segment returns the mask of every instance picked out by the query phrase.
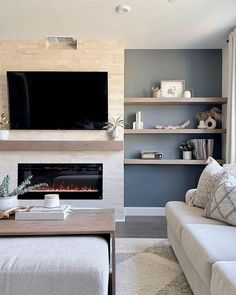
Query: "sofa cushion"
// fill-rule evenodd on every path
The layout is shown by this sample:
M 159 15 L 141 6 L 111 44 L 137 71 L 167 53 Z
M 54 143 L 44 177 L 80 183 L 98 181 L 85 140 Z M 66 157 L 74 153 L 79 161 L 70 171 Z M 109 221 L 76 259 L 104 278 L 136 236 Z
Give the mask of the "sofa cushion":
M 204 208 L 203 216 L 225 222 L 232 225 L 236 226 L 236 179 L 230 172 L 226 171 L 223 174 L 222 179 L 218 187 L 214 196 L 208 203 L 205 209 Z
M 14 237 L 0 238 L 0 294 L 11 295 L 24 295 L 29 294 L 40 295 L 44 294 L 57 295 L 63 294 L 72 295 L 107 295 L 108 291 L 109 261 L 108 244 L 104 238 L 93 236 L 79 236 L 55 237 L 52 236 L 48 237 Z
M 213 265 L 212 273 L 211 286 L 211 293 L 215 295 L 235 295 L 236 293 L 236 261 L 229 261 L 231 262 L 225 261 L 221 261 L 216 263 Z
M 166 217 L 169 225 L 175 233 L 177 238 L 181 241 L 182 230 L 183 232 L 184 225 L 189 224 L 212 224 L 225 225 L 225 223 L 202 217 L 203 211 L 203 209 L 195 207 L 190 206 L 183 202 L 177 201 L 171 201 L 166 204 Z
M 214 195 L 218 185 L 221 179 L 222 173 L 224 172 L 224 168 L 219 165 L 217 161 L 210 157 L 208 161 L 210 161 L 210 162 L 205 168 L 200 176 L 195 197 L 193 200 L 193 205 L 194 205 L 201 208 L 205 208 L 208 202 Z
M 236 228 L 231 226 L 225 225 L 194 224 L 190 224 L 185 226 L 182 234 L 181 243 L 184 250 L 186 254 L 192 263 L 196 271 L 198 272 L 202 279 L 210 289 L 210 283 L 212 271 L 212 265 L 218 261 L 231 261 L 236 260 L 236 247 L 233 246 L 236 244 Z

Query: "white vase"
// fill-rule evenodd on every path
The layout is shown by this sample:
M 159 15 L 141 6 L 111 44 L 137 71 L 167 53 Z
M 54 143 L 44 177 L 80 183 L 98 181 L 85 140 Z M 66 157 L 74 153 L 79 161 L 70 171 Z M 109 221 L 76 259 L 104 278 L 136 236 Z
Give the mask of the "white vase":
M 0 197 L 0 211 L 4 211 L 12 208 L 17 207 L 19 206 L 19 202 L 17 196 L 13 196 L 11 197 Z
M 191 92 L 188 90 L 187 89 L 184 93 L 184 98 L 191 98 Z
M 204 120 L 200 120 L 199 122 L 199 126 L 198 124 L 197 128 L 202 129 L 206 129 L 205 121 Z
M 115 128 L 111 133 L 112 140 L 113 139 L 115 139 L 119 137 L 119 133 L 118 129 Z
M 204 121 L 206 122 L 204 122 L 207 129 L 215 129 L 216 127 L 216 120 L 214 119 L 210 116 Z
M 154 91 L 153 94 L 153 98 L 158 98 L 158 91 Z
M 0 140 L 7 140 L 9 137 L 9 130 L 0 130 Z
M 183 159 L 186 160 L 191 160 L 192 158 L 192 151 L 183 151 Z

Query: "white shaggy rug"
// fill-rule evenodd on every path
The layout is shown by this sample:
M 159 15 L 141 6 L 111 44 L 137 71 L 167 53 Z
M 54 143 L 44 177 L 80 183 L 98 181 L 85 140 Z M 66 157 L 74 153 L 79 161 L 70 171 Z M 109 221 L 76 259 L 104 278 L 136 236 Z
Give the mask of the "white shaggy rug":
M 121 238 L 116 240 L 116 261 L 117 295 L 191 295 L 193 294 L 189 286 L 177 260 L 171 247 L 167 239 L 133 239 Z

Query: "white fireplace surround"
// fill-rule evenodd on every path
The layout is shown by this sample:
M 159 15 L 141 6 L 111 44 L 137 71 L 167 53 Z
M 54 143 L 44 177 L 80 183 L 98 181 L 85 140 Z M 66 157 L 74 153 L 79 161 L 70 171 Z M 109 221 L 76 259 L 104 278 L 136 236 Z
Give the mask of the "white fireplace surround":
M 108 143 L 108 139 L 104 131 L 98 131 L 94 130 L 88 131 L 77 131 L 73 130 L 59 131 L 46 130 L 38 131 L 34 130 L 30 131 L 19 130 L 10 132 L 9 140 L 16 141 L 24 141 L 25 149 L 20 150 L 14 149 L 9 150 L 0 146 L 0 160 L 1 164 L 0 173 L 0 180 L 8 173 L 12 181 L 12 187 L 17 184 L 17 163 L 103 163 L 103 200 L 74 200 L 70 202 L 74 207 L 86 208 L 116 208 L 116 219 L 123 219 L 124 203 L 124 193 L 123 189 L 124 185 L 123 173 L 124 169 L 123 164 L 124 155 L 123 148 L 117 150 L 109 148 L 105 151 L 96 147 L 96 140 L 105 144 Z M 4 112 L 8 112 L 8 101 L 6 71 L 97 71 L 108 72 L 108 116 L 116 118 L 124 115 L 124 45 L 122 41 L 116 40 L 102 40 L 80 39 L 77 44 L 77 48 L 73 50 L 51 49 L 47 47 L 44 39 L 36 39 L 32 40 L 0 40 L 0 109 Z M 74 149 L 67 149 L 67 141 L 72 141 L 91 142 L 90 146 L 94 144 L 94 149 Z M 31 150 L 27 145 L 28 140 L 30 146 L 34 140 L 39 146 L 37 150 Z M 45 141 L 54 143 L 55 148 L 47 150 L 45 148 Z M 42 201 L 20 201 L 23 203 L 31 204 L 42 203 Z M 123 143 L 123 131 L 117 140 Z M 56 147 L 55 141 L 61 142 L 61 149 Z M 42 140 L 44 148 L 40 147 Z M 15 144 L 12 142 L 11 147 Z

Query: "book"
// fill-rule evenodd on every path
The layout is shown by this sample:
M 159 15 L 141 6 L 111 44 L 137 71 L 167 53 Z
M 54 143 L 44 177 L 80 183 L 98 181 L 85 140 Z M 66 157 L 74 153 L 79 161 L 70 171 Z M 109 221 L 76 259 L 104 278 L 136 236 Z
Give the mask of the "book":
M 15 216 L 15 220 L 62 220 L 66 219 L 71 212 L 71 206 L 69 205 L 63 205 L 67 207 L 64 208 L 64 210 L 53 211 L 39 211 L 47 208 L 40 207 L 42 208 L 37 207 L 36 211 L 31 211 L 34 207 L 29 210 L 30 211 L 22 212 L 16 212 Z
M 32 212 L 63 212 L 65 210 L 71 210 L 71 205 L 61 205 L 61 206 L 54 208 L 50 208 L 39 206 L 35 206 L 30 208 L 29 211 Z

